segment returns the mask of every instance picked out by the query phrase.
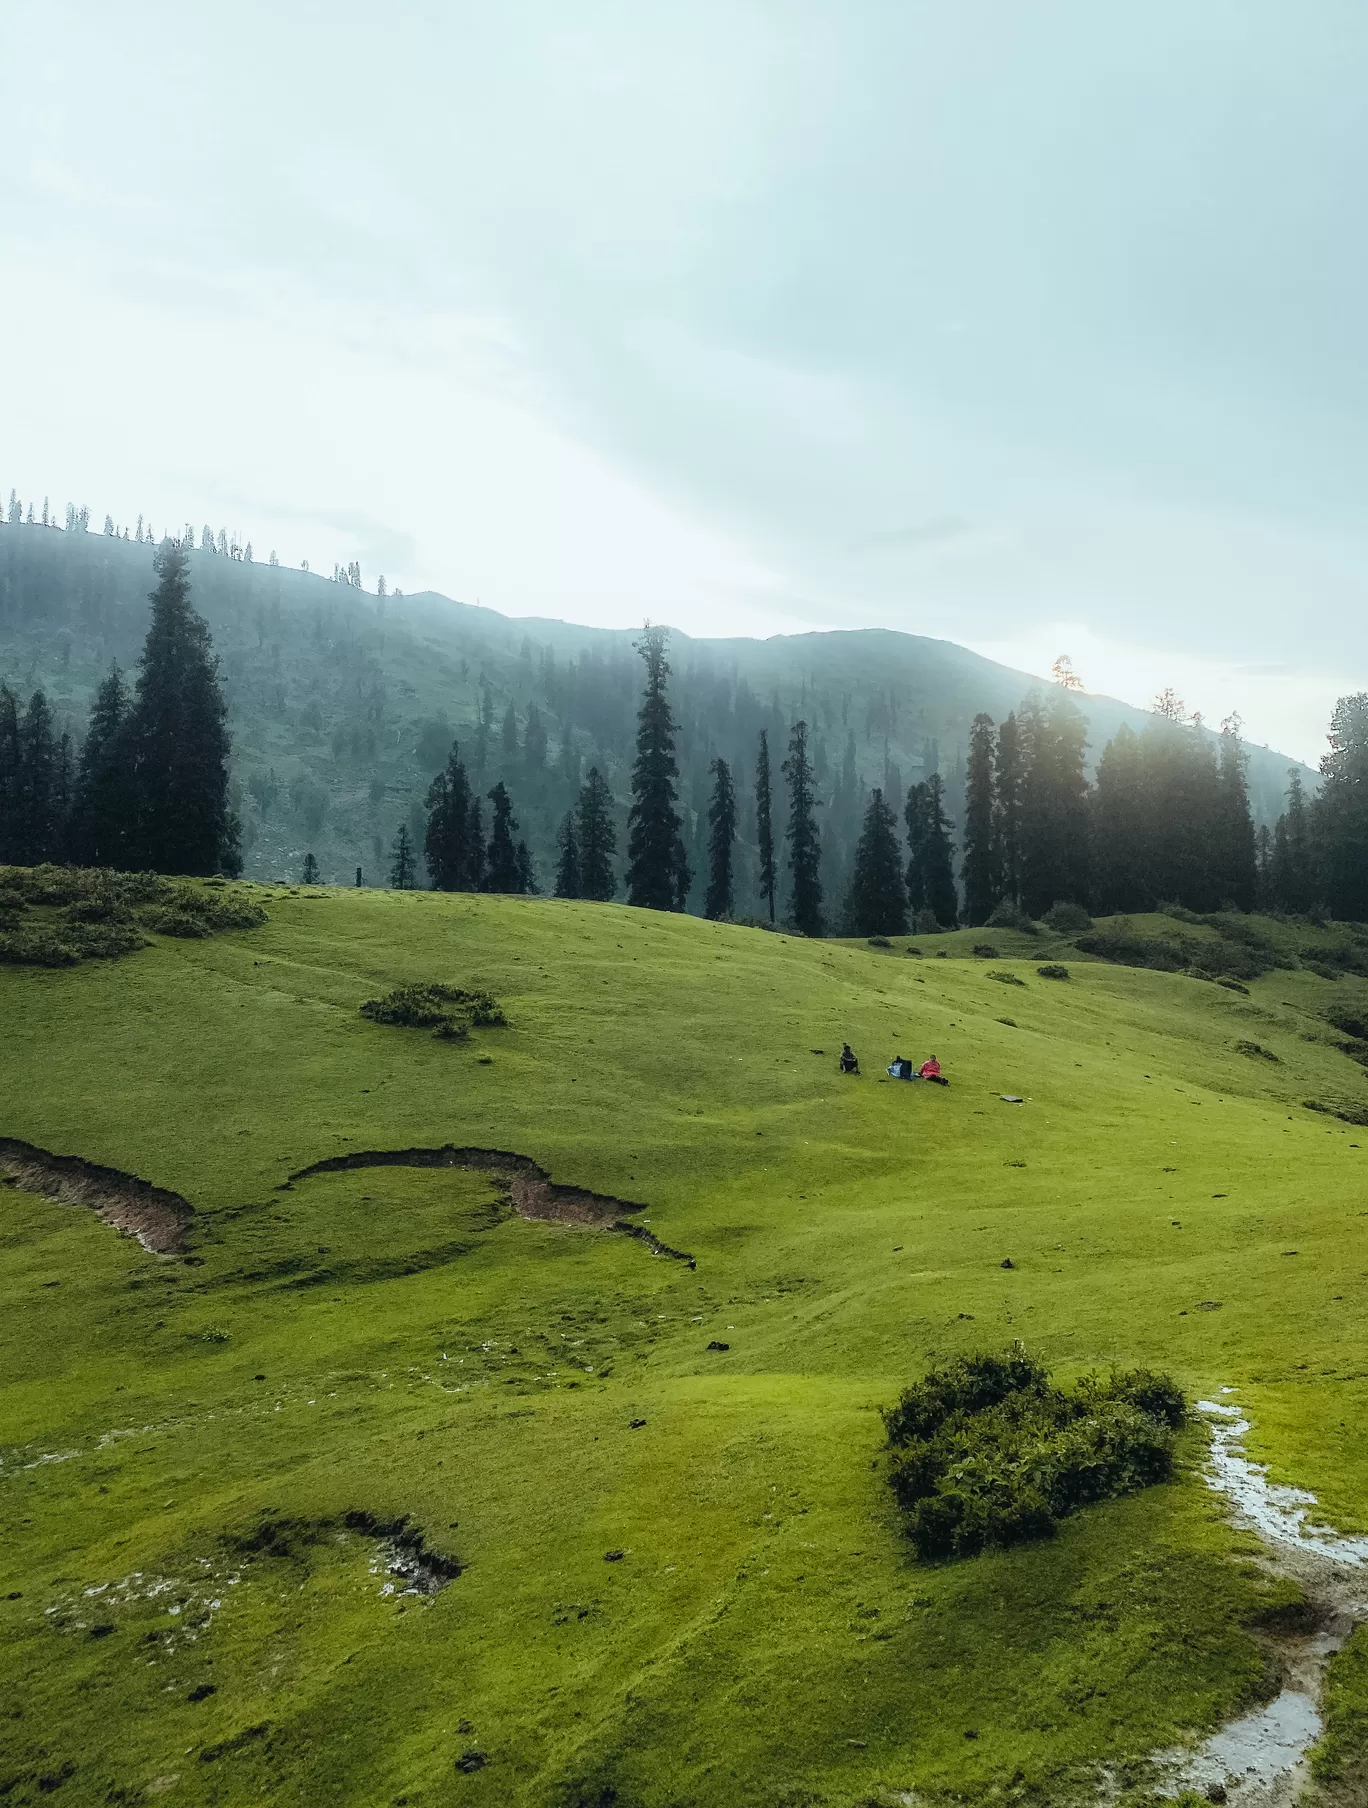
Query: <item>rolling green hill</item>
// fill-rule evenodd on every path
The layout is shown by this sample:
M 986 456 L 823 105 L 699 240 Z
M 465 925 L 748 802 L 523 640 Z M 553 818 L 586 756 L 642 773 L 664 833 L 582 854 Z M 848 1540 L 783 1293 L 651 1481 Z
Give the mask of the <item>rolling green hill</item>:
M 513 795 L 545 889 L 551 888 L 556 828 L 589 764 L 602 768 L 625 814 L 640 671 L 629 631 L 595 630 L 552 621 L 516 621 L 432 594 L 384 599 L 313 574 L 199 552 L 191 556 L 194 600 L 211 625 L 223 672 L 234 739 L 234 802 L 243 822 L 247 874 L 276 882 L 299 878 L 305 851 L 315 852 L 325 880 L 350 884 L 358 865 L 372 885 L 386 880 L 391 839 L 403 819 L 421 846 L 422 799 L 455 734 L 482 790 L 503 778 Z M 866 785 L 879 784 L 896 796 L 934 765 L 944 774 L 952 816 L 962 810 L 964 758 L 970 721 L 981 710 L 999 720 L 1020 703 L 1033 680 L 945 641 L 876 629 L 747 640 L 697 641 L 674 635 L 672 695 L 681 726 L 679 754 L 695 881 L 691 908 L 702 909 L 709 762 L 718 754 L 732 762 L 742 798 L 738 914 L 756 911 L 752 776 L 758 732 L 767 728 L 777 768 L 793 720 L 808 718 L 823 809 L 825 888 L 833 907 L 844 898 Z M 95 687 L 113 659 L 131 666 L 146 630 L 153 547 L 102 535 L 0 523 L 0 679 L 23 693 L 45 685 L 66 728 L 79 737 Z M 1248 783 L 1256 821 L 1273 821 L 1281 808 L 1290 763 L 1283 755 L 1252 748 Z M 1122 722 L 1141 729 L 1147 715 L 1105 697 L 1084 696 L 1093 761 Z M 491 722 L 483 756 L 475 729 L 483 709 Z M 504 726 L 511 710 L 515 748 L 504 745 Z
M 1102 1764 L 1122 1802 L 1143 1796 L 1145 1752 L 1215 1725 L 1273 1690 L 1267 1641 L 1292 1599 L 1199 1479 L 1203 1432 L 1185 1432 L 1178 1479 L 1068 1519 L 1052 1540 L 957 1563 L 917 1563 L 888 1493 L 879 1412 L 931 1357 L 1024 1342 L 1064 1380 L 1113 1364 L 1169 1369 L 1193 1397 L 1235 1388 L 1275 1479 L 1312 1489 L 1341 1529 L 1368 1525 L 1368 1443 L 1363 1439 L 1366 1131 L 1303 1100 L 1362 1115 L 1368 960 L 1352 932 L 1254 922 L 1263 955 L 1245 960 L 1217 922 L 1101 924 L 1112 951 L 1167 945 L 1228 982 L 1107 963 L 1049 936 L 958 934 L 881 947 L 813 942 L 611 906 L 384 891 L 251 889 L 270 921 L 57 971 L 0 967 L 0 1162 L 23 1183 L 0 1188 L 0 1794 L 7 1803 L 508 1804 L 586 1808 L 1094 1800 Z M 454 1041 L 366 1019 L 358 1007 L 401 983 L 432 981 L 492 991 L 509 1020 Z M 1337 1663 L 1327 1777 L 1362 1759 L 1363 1661 L 1355 1641 Z M 938 1052 L 947 1090 L 883 1080 L 888 1057 Z M 99 1200 L 177 1253 L 157 1256 L 89 1210 Z M 863 1077 L 835 1073 L 842 1038 L 863 1058 Z

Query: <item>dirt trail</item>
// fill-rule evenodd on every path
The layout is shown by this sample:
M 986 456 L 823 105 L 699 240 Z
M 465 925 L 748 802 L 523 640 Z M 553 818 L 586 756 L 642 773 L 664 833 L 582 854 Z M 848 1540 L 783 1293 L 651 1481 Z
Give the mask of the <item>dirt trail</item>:
M 378 1167 L 448 1167 L 488 1173 L 502 1185 L 504 1199 L 520 1216 L 624 1233 L 644 1243 L 655 1255 L 686 1262 L 691 1269 L 696 1266 L 695 1258 L 660 1242 L 646 1226 L 631 1222 L 621 1214 L 644 1212 L 645 1205 L 556 1183 L 530 1158 L 510 1152 L 446 1145 L 439 1148 L 351 1152 L 317 1162 L 291 1175 L 281 1190 L 315 1175 Z
M 86 1205 L 122 1234 L 135 1236 L 147 1251 L 164 1257 L 183 1254 L 185 1233 L 194 1215 L 188 1202 L 178 1194 L 153 1185 L 133 1175 L 72 1156 L 54 1154 L 17 1139 L 0 1137 L 0 1174 L 21 1188 L 59 1203 Z
M 1239 1406 L 1204 1400 L 1197 1405 L 1211 1423 L 1212 1443 L 1206 1478 L 1208 1486 L 1228 1498 L 1235 1521 L 1256 1532 L 1267 1547 L 1266 1567 L 1301 1584 L 1312 1610 L 1306 1630 L 1279 1635 L 1271 1644 L 1283 1674 L 1281 1691 L 1271 1702 L 1218 1730 L 1193 1751 L 1160 1752 L 1153 1756 L 1165 1778 L 1164 1793 L 1194 1789 L 1214 1800 L 1236 1799 L 1242 1808 L 1292 1808 L 1309 1780 L 1307 1754 L 1322 1732 L 1320 1701 L 1326 1666 L 1359 1624 L 1368 1619 L 1368 1538 L 1342 1536 L 1308 1519 L 1316 1497 L 1307 1491 L 1270 1484 L 1266 1467 L 1247 1458 L 1243 1440 L 1252 1427 Z

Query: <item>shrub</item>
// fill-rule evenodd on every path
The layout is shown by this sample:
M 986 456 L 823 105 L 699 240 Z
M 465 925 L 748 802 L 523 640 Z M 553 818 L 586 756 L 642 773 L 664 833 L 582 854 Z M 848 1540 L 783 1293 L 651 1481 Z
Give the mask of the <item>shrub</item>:
M 1343 974 L 1336 968 L 1318 959 L 1308 958 L 1303 954 L 1303 964 L 1306 969 L 1315 975 L 1325 980 L 1335 982 L 1343 979 Z
M 1187 949 L 1176 941 L 1146 938 L 1135 933 L 1115 930 L 1094 932 L 1079 937 L 1075 945 L 1079 950 L 1111 963 L 1162 971 L 1177 972 L 1189 964 Z
M 1006 984 L 1016 986 L 1024 986 L 1025 982 L 1014 973 L 1004 970 L 991 970 L 987 976 L 991 979 Z
M 1087 911 L 1079 904 L 1069 901 L 1056 901 L 1046 913 L 1043 920 L 1047 927 L 1060 935 L 1090 930 L 1094 927 L 1093 920 Z
M 1304 1108 L 1314 1112 L 1332 1116 L 1347 1123 L 1362 1127 L 1368 1127 L 1368 1111 L 1361 1107 L 1344 1104 L 1337 1105 L 1315 1100 L 1307 1099 L 1302 1101 Z
M 999 958 L 999 951 L 995 946 L 985 943 L 980 943 L 973 946 L 972 952 L 975 957 L 986 959 L 994 959 Z
M 1236 980 L 1226 977 L 1221 977 L 1216 979 L 1215 983 L 1224 988 L 1245 996 L 1249 996 L 1248 988 Z
M 986 920 L 984 927 L 999 929 L 1012 929 L 1029 934 L 1037 934 L 1037 926 L 1015 902 L 1003 898 L 995 907 Z
M 1368 975 L 1368 961 L 1357 947 L 1342 945 L 1317 946 L 1308 947 L 1300 951 L 1302 959 L 1315 970 L 1318 964 L 1345 972 L 1350 972 L 1363 976 Z
M 1368 1025 L 1355 1013 L 1336 1006 L 1332 1006 L 1321 1012 L 1324 1019 L 1344 1034 L 1358 1040 L 1368 1040 Z
M 942 926 L 931 910 L 923 909 L 916 914 L 915 921 L 913 925 L 913 933 L 921 935 L 944 933 Z
M 76 965 L 81 958 L 78 952 L 66 942 L 59 940 L 48 928 L 27 928 L 0 931 L 0 964 L 57 967 Z
M 1256 1042 L 1244 1039 L 1240 1039 L 1234 1043 L 1235 1051 L 1253 1058 L 1259 1058 L 1274 1063 L 1279 1063 L 1280 1059 L 1276 1054 Z
M 1200 925 L 1203 920 L 1199 915 L 1176 901 L 1159 902 L 1156 912 L 1180 922 L 1193 925 Z
M 1051 1534 L 1056 1521 L 1088 1505 L 1160 1482 L 1171 1475 L 1176 1434 L 1187 1416 L 1183 1395 L 1171 1378 L 1144 1369 L 1085 1378 L 1069 1393 L 1052 1386 L 1047 1371 L 1017 1344 L 1003 1356 L 984 1354 L 956 1358 L 931 1371 L 884 1414 L 890 1452 L 889 1481 L 921 1558 L 962 1556 Z
M 366 1001 L 360 1007 L 361 1014 L 374 1022 L 408 1027 L 431 1028 L 438 1037 L 449 1040 L 465 1040 L 471 1027 L 506 1026 L 507 1019 L 497 1001 L 486 991 L 462 989 L 431 982 L 398 987 L 383 998 Z
M 0 918 L 10 918 L 23 913 L 28 907 L 26 900 L 18 891 L 6 887 L 0 889 Z
M 884 949 L 888 949 L 892 947 L 892 943 L 887 937 L 880 935 L 875 935 L 867 938 L 867 945 L 874 948 Z
M 1067 980 L 1071 977 L 1069 970 L 1066 966 L 1056 963 L 1048 963 L 1037 968 L 1038 976 L 1053 980 Z

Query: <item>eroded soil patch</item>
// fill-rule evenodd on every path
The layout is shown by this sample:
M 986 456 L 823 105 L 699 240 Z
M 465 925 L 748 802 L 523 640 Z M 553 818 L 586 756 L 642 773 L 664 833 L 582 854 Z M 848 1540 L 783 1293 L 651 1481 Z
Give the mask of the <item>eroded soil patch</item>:
M 447 1145 L 431 1149 L 357 1151 L 319 1161 L 291 1175 L 281 1190 L 316 1175 L 379 1167 L 456 1168 L 490 1174 L 500 1185 L 504 1201 L 522 1217 L 624 1233 L 641 1241 L 656 1255 L 685 1262 L 694 1269 L 695 1257 L 661 1243 L 647 1228 L 622 1215 L 646 1211 L 645 1205 L 557 1183 L 529 1157 L 508 1152 Z
M 162 1256 L 182 1255 L 193 1212 L 188 1202 L 179 1195 L 124 1172 L 72 1156 L 54 1154 L 17 1139 L 0 1137 L 0 1175 L 24 1190 L 60 1203 L 88 1206 L 123 1235 L 135 1236 L 145 1249 Z

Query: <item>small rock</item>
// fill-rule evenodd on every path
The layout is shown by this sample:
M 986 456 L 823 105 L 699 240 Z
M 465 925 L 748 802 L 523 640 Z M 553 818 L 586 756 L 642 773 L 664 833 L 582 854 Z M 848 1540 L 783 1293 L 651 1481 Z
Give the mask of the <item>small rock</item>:
M 1011 1258 L 1005 1258 L 1000 1265 L 1003 1269 L 1013 1269 L 1015 1265 Z
M 708 1351 L 727 1351 L 729 1348 L 729 1343 L 713 1340 L 707 1346 Z
M 186 1698 L 189 1703 L 196 1703 L 206 1699 L 217 1692 L 216 1684 L 208 1683 L 202 1683 L 190 1691 Z
M 471 1773 L 478 1771 L 486 1766 L 488 1762 L 488 1757 L 486 1753 L 476 1750 L 471 1750 L 462 1753 L 455 1761 L 455 1768 L 458 1772 Z
M 963 1737 L 968 1740 L 975 1740 L 979 1737 L 979 1733 L 977 1729 L 965 1729 Z
M 1224 1785 L 1217 1781 L 1207 1786 L 1205 1793 L 1207 1801 L 1218 1804 L 1226 1803 L 1228 1799 L 1227 1791 Z
M 629 1429 L 635 1429 L 644 1427 L 647 1422 L 641 1418 L 636 1418 L 629 1421 Z
M 622 1549 L 607 1551 L 602 1559 L 606 1562 L 616 1562 L 622 1560 L 626 1554 Z

